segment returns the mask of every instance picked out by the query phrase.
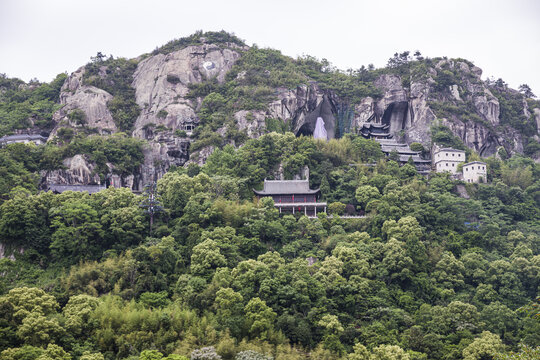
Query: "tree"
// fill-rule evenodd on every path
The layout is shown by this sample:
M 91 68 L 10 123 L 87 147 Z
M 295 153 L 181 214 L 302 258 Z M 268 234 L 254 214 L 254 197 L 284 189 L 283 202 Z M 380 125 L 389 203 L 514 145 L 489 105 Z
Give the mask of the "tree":
M 530 87 L 526 84 L 521 84 L 518 89 L 519 89 L 519 93 L 520 92 L 527 98 L 535 98 L 536 96 L 532 91 Z
M 235 360 L 273 360 L 273 357 L 262 354 L 252 350 L 246 350 L 240 352 L 236 355 Z
M 54 297 L 37 288 L 21 287 L 23 288 L 15 288 L 11 290 L 5 295 L 0 298 L 0 307 L 10 309 L 9 318 L 13 320 L 17 324 L 21 324 L 22 320 L 23 320 L 32 313 L 38 313 L 44 316 L 55 314 L 59 306 Z
M 481 333 L 480 337 L 478 337 L 469 345 L 463 350 L 463 360 L 476 360 L 491 359 L 500 353 L 504 351 L 504 346 L 501 340 L 498 335 L 493 334 L 489 331 L 485 331 Z
M 65 333 L 64 329 L 59 324 L 57 319 L 44 316 L 40 311 L 34 311 L 27 315 L 22 321 L 22 323 L 18 328 L 16 333 L 19 338 L 25 343 L 36 346 L 42 346 L 58 339 Z
M 276 317 L 276 313 L 271 308 L 267 306 L 265 301 L 261 300 L 258 296 L 251 299 L 245 307 L 244 311 L 245 311 L 247 323 L 250 335 L 254 338 L 258 337 L 262 340 L 268 339 L 274 328 L 274 322 Z
M 219 267 L 226 265 L 226 258 L 222 255 L 216 242 L 210 239 L 207 239 L 194 247 L 191 258 L 191 270 L 192 274 L 210 278 L 212 271 Z
M 356 343 L 354 346 L 353 351 L 354 349 L 353 353 L 349 354 L 347 358 L 349 360 L 369 360 L 371 359 L 371 355 L 365 346 L 360 343 Z
M 362 185 L 357 188 L 356 192 L 355 197 L 361 207 L 365 209 L 366 205 L 372 200 L 380 198 L 381 195 L 379 191 L 376 187 L 369 185 Z
M 330 214 L 341 215 L 344 213 L 346 205 L 340 202 L 333 202 L 328 205 L 328 213 Z
M 90 330 L 94 327 L 90 319 L 92 313 L 99 306 L 99 300 L 92 296 L 82 294 L 80 295 L 72 296 L 62 311 L 66 320 L 65 326 L 68 331 L 75 336 L 90 336 Z
M 98 352 L 96 353 L 92 353 L 88 351 L 87 351 L 83 353 L 79 359 L 80 360 L 104 360 L 104 358 L 103 354 Z
M 163 354 L 160 352 L 156 350 L 145 350 L 141 352 L 139 356 L 139 360 L 160 360 L 163 358 Z
M 150 218 L 150 233 L 152 233 L 152 228 L 154 220 L 154 216 L 158 213 L 163 211 L 163 208 L 161 204 L 160 198 L 157 192 L 156 183 L 152 183 L 145 186 L 143 197 L 143 202 L 142 200 L 139 206 L 146 210 L 144 211 L 149 214 Z M 120 232 L 125 232 L 122 228 Z
M 396 345 L 381 345 L 374 348 L 371 356 L 371 360 L 410 360 L 410 356 L 400 347 Z
M 87 198 L 81 198 L 66 202 L 60 206 L 51 209 L 52 225 L 54 232 L 52 235 L 50 248 L 53 255 L 58 261 L 65 263 L 76 263 L 83 259 L 95 259 L 104 250 L 100 243 L 104 235 L 102 227 L 99 220 L 97 211 L 89 204 Z
M 63 348 L 57 345 L 53 344 L 48 344 L 46 350 L 36 359 L 39 360 L 71 360 L 71 355 L 65 351 L 64 350 Z
M 240 336 L 241 334 L 243 305 L 243 296 L 230 288 L 223 288 L 217 291 L 214 303 L 214 307 L 218 321 L 224 329 L 230 329 L 231 333 L 236 336 Z

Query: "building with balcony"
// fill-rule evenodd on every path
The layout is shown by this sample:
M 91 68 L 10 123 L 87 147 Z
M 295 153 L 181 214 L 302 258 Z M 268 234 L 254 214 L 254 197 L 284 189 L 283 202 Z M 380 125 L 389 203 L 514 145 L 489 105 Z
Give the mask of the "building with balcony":
M 265 180 L 262 191 L 253 190 L 258 199 L 265 197 L 271 197 L 274 201 L 275 207 L 279 209 L 280 214 L 295 214 L 299 213 L 311 217 L 317 216 L 317 213 L 326 212 L 327 207 L 327 203 L 320 201 L 321 196 L 320 189 L 309 189 L 309 180 Z

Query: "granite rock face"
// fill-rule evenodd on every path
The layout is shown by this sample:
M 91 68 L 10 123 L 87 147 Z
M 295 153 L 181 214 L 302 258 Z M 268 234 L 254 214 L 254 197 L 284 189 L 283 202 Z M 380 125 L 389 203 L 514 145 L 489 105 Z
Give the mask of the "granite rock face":
M 266 125 L 265 121 L 266 119 L 266 113 L 263 111 L 250 111 L 242 110 L 235 113 L 234 116 L 238 129 L 242 131 L 246 131 L 248 137 L 253 138 L 257 138 L 265 133 Z
M 336 121 L 335 116 L 338 100 L 335 94 L 330 91 L 321 90 L 316 83 L 309 83 L 311 84 L 299 86 L 293 90 L 282 88 L 277 88 L 277 99 L 269 104 L 267 113 L 267 117 L 280 119 L 289 125 L 292 132 L 298 135 L 300 134 L 309 135 L 313 134 L 316 122 L 318 117 L 322 117 L 325 123 L 325 127 L 329 138 L 334 138 L 336 129 Z
M 94 129 L 101 134 L 111 134 L 118 130 L 110 112 L 107 107 L 107 103 L 113 96 L 106 91 L 93 86 L 83 85 L 84 67 L 81 67 L 67 78 L 61 90 L 60 97 L 60 103 L 64 106 L 53 115 L 53 119 L 56 125 L 50 134 L 50 138 L 56 135 L 59 128 L 63 127 L 78 128 L 84 124 L 77 124 L 71 121 L 68 116 L 72 111 L 78 109 L 83 111 L 85 115 L 85 126 L 89 128 Z
M 211 44 L 196 46 L 189 46 L 183 49 L 167 54 L 158 54 L 142 60 L 138 65 L 133 77 L 132 86 L 135 90 L 137 103 L 142 110 L 136 121 L 133 136 L 148 140 L 149 147 L 145 151 L 145 160 L 142 170 L 142 183 L 147 183 L 161 177 L 171 165 L 182 166 L 188 161 L 189 157 L 188 151 L 191 140 L 189 136 L 199 121 L 195 111 L 199 103 L 195 100 L 185 98 L 189 91 L 189 84 L 198 83 L 210 78 L 216 78 L 218 82 L 224 82 L 226 74 L 240 56 L 239 52 L 228 48 L 224 49 Z
M 483 156 L 494 154 L 502 146 L 510 153 L 523 153 L 523 140 L 516 130 L 500 126 L 500 104 L 486 83 L 480 79 L 483 70 L 467 62 L 443 59 L 433 66 L 428 66 L 425 74 L 405 79 L 393 74 L 382 74 L 372 83 L 382 94 L 381 98 L 365 97 L 354 105 L 354 117 L 350 129 L 357 129 L 367 122 L 388 124 L 392 134 L 406 142 L 419 142 L 429 147 L 431 140 L 431 127 L 436 124 L 445 125 L 468 146 Z M 223 83 L 227 74 L 245 49 L 232 44 L 224 46 L 204 44 L 192 46 L 166 54 L 157 54 L 138 59 L 138 64 L 130 82 L 135 91 L 135 99 L 141 111 L 134 124 L 132 136 L 146 140 L 148 144 L 144 150 L 145 160 L 138 173 L 123 178 L 113 174 L 112 164 L 105 181 L 112 186 L 127 186 L 140 191 L 145 184 L 160 178 L 172 166 L 185 166 L 189 160 L 202 165 L 214 150 L 214 146 L 203 147 L 190 154 L 189 148 L 199 121 L 197 114 L 203 99 L 188 98 L 189 86 L 214 77 L 218 83 Z M 286 129 L 297 135 L 312 135 L 318 118 L 322 116 L 329 138 L 334 138 L 339 131 L 343 107 L 350 104 L 330 90 L 321 88 L 315 81 L 293 88 L 275 88 L 275 97 L 264 110 L 238 110 L 233 114 L 234 124 L 224 124 L 215 132 L 224 138 L 230 126 L 235 126 L 250 138 L 257 138 L 265 133 L 268 119 L 281 120 Z M 84 125 L 103 135 L 118 131 L 107 105 L 113 96 L 101 89 L 83 84 L 84 66 L 68 77 L 61 90 L 60 100 L 63 107 L 54 114 L 55 126 L 49 137 L 53 138 L 61 127 L 79 128 L 83 126 L 69 119 L 69 114 L 76 109 L 83 111 L 86 117 Z M 100 180 L 94 173 L 94 165 L 81 154 L 65 160 L 65 169 L 45 174 L 47 179 L 62 184 L 98 184 Z M 438 87 L 439 75 L 448 70 L 459 74 L 457 83 Z M 466 112 L 440 113 L 441 104 L 450 104 L 458 108 L 465 108 L 476 116 L 472 119 L 466 117 Z M 534 117 L 540 136 L 540 109 L 529 110 L 525 101 L 524 115 Z M 241 80 L 247 74 L 240 72 L 236 77 Z M 105 77 L 107 68 L 103 68 L 99 75 Z
M 476 67 L 470 68 L 467 63 L 447 60 L 441 60 L 435 67 L 428 69 L 428 76 L 418 80 L 412 80 L 408 88 L 404 88 L 400 77 L 395 75 L 381 75 L 373 84 L 383 92 L 383 97 L 376 101 L 369 97 L 364 98 L 355 108 L 355 126 L 359 127 L 364 122 L 384 123 L 390 125 L 390 132 L 401 137 L 408 142 L 419 142 L 428 146 L 431 140 L 430 127 L 436 123 L 437 117 L 429 103 L 433 91 L 434 77 L 444 67 L 457 69 L 466 75 L 461 83 L 450 85 L 446 93 L 437 93 L 437 101 L 449 102 L 457 106 L 471 104 L 481 121 L 475 121 L 457 114 L 447 117 L 440 118 L 440 124 L 446 126 L 468 146 L 483 156 L 488 156 L 494 154 L 499 146 L 503 146 L 512 152 L 522 152 L 522 145 L 517 145 L 521 140 L 514 141 L 508 136 L 504 136 L 493 131 L 500 123 L 500 105 L 497 99 L 480 78 L 482 71 Z M 519 138 L 518 133 L 513 134 Z
M 540 136 L 540 109 L 536 108 L 533 110 L 535 119 L 537 126 L 537 132 Z
M 72 157 L 64 159 L 63 164 L 66 169 L 43 172 L 42 176 L 46 179 L 46 183 L 50 184 L 71 185 L 101 184 L 100 176 L 94 173 L 95 165 L 89 161 L 85 155 L 78 154 Z

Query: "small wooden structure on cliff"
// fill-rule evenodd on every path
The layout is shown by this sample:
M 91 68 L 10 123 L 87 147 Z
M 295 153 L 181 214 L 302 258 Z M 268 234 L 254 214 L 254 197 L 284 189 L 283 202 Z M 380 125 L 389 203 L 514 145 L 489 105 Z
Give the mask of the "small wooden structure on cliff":
M 327 202 L 320 202 L 320 189 L 309 189 L 309 180 L 265 180 L 262 191 L 253 190 L 259 199 L 266 197 L 271 197 L 274 201 L 276 209 L 277 207 L 280 213 L 288 213 L 292 214 L 299 213 L 312 217 L 316 216 L 318 212 L 326 212 Z

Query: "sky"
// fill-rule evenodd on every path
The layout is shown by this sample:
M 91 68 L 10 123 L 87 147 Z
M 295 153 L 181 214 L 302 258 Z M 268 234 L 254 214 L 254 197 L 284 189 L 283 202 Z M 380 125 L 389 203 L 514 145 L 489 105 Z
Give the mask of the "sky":
M 371 63 L 381 68 L 395 52 L 420 50 L 422 55 L 430 57 L 444 56 L 466 58 L 484 70 L 483 77 L 503 78 L 513 89 L 524 83 L 529 85 L 535 94 L 540 95 L 540 1 L 536 0 L 331 0 L 202 0 L 197 1 L 169 0 L 0 0 L 0 72 L 27 81 L 33 78 L 48 82 L 61 72 L 71 73 L 86 63 L 99 51 L 108 55 L 131 58 L 149 52 L 171 40 L 189 35 L 198 30 L 211 31 L 225 30 L 233 33 L 251 45 L 275 48 L 292 57 L 306 54 L 327 59 L 340 69 L 357 68 Z

